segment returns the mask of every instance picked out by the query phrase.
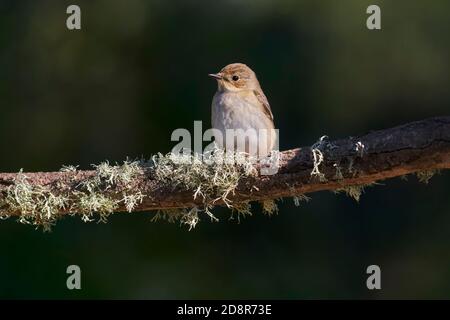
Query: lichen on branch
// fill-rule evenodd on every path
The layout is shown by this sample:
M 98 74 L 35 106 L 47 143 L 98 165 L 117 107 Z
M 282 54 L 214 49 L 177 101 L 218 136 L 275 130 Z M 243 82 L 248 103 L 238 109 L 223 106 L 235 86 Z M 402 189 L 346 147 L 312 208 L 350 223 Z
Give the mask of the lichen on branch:
M 137 176 L 143 174 L 144 164 L 138 161 L 126 161 L 121 165 L 110 166 L 108 161 L 94 166 L 94 174 L 82 180 L 77 179 L 78 171 L 75 166 L 63 166 L 60 172 L 65 174 L 66 179 L 52 184 L 44 185 L 30 183 L 28 176 L 21 171 L 13 178 L 10 185 L 3 191 L 3 195 L 0 199 L 0 215 L 4 219 L 17 214 L 20 222 L 37 226 L 41 226 L 47 231 L 63 213 L 71 215 L 80 214 L 84 222 L 92 221 L 95 213 L 99 213 L 99 221 L 106 221 L 107 216 L 117 210 L 122 202 L 130 213 L 143 200 L 144 196 L 140 190 L 136 190 L 133 181 Z
M 170 221 L 178 221 L 192 229 L 200 219 L 198 214 L 205 212 L 214 222 L 219 220 L 210 210 L 218 200 L 233 209 L 233 203 L 227 197 L 234 192 L 242 177 L 256 176 L 255 160 L 243 153 L 232 153 L 215 150 L 206 155 L 188 154 L 160 154 L 153 156 L 150 161 L 126 161 L 120 165 L 111 165 L 107 162 L 92 166 L 94 173 L 83 179 L 78 179 L 78 169 L 74 166 L 63 166 L 60 171 L 66 175 L 66 181 L 48 185 L 30 184 L 28 176 L 21 171 L 13 179 L 0 198 L 0 214 L 3 219 L 9 218 L 13 213 L 18 216 L 20 222 L 42 227 L 47 231 L 63 213 L 71 215 L 79 214 L 84 222 L 98 221 L 106 222 L 109 215 L 124 207 L 129 212 L 133 212 L 136 206 L 140 205 L 147 195 L 139 182 L 147 176 L 161 187 L 191 192 L 194 200 L 200 199 L 201 203 L 193 208 L 185 209 L 159 209 L 154 219 L 165 218 Z M 235 209 L 241 211 L 242 204 L 238 204 Z
M 387 129 L 374 131 L 362 136 L 331 141 L 325 136 L 310 147 L 298 148 L 272 154 L 278 169 L 273 175 L 260 174 L 265 164 L 242 154 L 228 154 L 218 151 L 205 155 L 181 154 L 156 155 L 149 160 L 127 161 L 119 165 L 111 165 L 107 162 L 93 166 L 92 170 L 80 170 L 74 166 L 64 166 L 59 172 L 13 173 L 0 173 L 0 218 L 17 217 L 20 222 L 43 227 L 46 231 L 61 217 L 66 215 L 79 216 L 85 221 L 105 221 L 113 212 L 130 212 L 155 211 L 154 219 L 165 218 L 170 221 L 177 221 L 193 228 L 203 216 L 215 221 L 219 219 L 211 212 L 214 206 L 225 206 L 231 209 L 233 219 L 251 215 L 251 202 L 260 202 L 264 212 L 270 215 L 278 212 L 276 200 L 285 197 L 292 197 L 296 205 L 309 199 L 305 194 L 325 190 L 344 192 L 358 201 L 364 187 L 386 179 L 414 174 L 423 182 L 427 182 L 436 171 L 450 168 L 450 117 L 438 117 L 410 123 Z

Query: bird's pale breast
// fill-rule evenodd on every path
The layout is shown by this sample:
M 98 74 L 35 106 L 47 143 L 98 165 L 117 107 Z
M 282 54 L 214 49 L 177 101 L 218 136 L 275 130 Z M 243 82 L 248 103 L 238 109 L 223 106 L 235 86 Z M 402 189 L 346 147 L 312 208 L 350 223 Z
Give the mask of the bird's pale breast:
M 273 123 L 264 112 L 261 104 L 253 94 L 243 95 L 242 93 L 228 92 L 217 92 L 213 99 L 212 108 L 212 124 L 213 128 L 220 130 L 225 138 L 227 129 L 241 129 L 243 130 L 254 129 L 257 133 L 259 129 L 265 129 L 269 130 L 266 141 L 257 141 L 259 140 L 251 137 L 249 143 L 256 147 L 259 143 L 260 150 L 260 154 L 266 154 L 272 149 L 275 142 L 274 134 L 271 129 L 274 129 Z M 249 152 L 247 144 L 246 150 L 239 150 Z

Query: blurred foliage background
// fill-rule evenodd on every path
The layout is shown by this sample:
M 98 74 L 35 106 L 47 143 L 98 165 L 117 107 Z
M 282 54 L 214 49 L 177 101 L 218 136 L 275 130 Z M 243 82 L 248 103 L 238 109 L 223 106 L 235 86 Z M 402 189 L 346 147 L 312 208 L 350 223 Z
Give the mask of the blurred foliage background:
M 64 164 L 80 165 L 83 169 L 107 159 L 111 162 L 169 151 L 174 144 L 170 139 L 171 131 L 181 127 L 192 130 L 194 120 L 203 120 L 205 129 L 210 126 L 210 103 L 217 84 L 206 76 L 232 62 L 244 62 L 255 70 L 270 101 L 281 136 L 280 147 L 286 149 L 311 144 L 324 134 L 334 138 L 358 134 L 432 116 L 448 115 L 450 110 L 450 25 L 448 1 L 368 1 L 364 0 L 326 1 L 237 1 L 149 1 L 139 0 L 15 1 L 1 0 L 0 8 L 0 172 L 57 170 Z M 151 223 L 152 213 L 113 215 L 107 224 L 85 224 L 77 218 L 65 218 L 49 234 L 11 220 L 0 222 L 0 298 L 380 298 L 448 298 L 450 293 L 450 174 L 445 171 L 425 186 L 412 177 L 406 182 L 397 178 L 368 189 L 359 204 L 344 196 L 325 192 L 313 194 L 310 202 L 296 208 L 290 198 L 281 202 L 279 216 L 263 216 L 256 204 L 254 216 L 237 222 L 228 220 L 228 210 L 218 209 L 221 223 L 212 223 L 205 217 L 194 231 L 165 222 Z M 82 31 L 69 31 L 66 27 L 66 7 L 77 3 L 82 9 Z M 377 3 L 382 9 L 382 31 L 369 31 L 366 27 L 366 7 Z M 380 265 L 382 272 L 382 291 L 369 291 L 366 287 L 366 267 L 372 264 Z M 82 291 L 66 290 L 66 266 L 78 264 L 82 271 Z

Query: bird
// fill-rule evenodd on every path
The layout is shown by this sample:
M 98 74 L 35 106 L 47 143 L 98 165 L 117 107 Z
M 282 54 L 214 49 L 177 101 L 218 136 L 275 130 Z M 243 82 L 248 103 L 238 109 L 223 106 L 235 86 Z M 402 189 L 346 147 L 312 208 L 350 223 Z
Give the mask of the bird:
M 212 127 L 218 133 L 215 137 L 215 141 L 219 148 L 227 150 L 232 149 L 233 151 L 244 152 L 252 156 L 263 157 L 269 155 L 271 151 L 275 149 L 278 134 L 275 128 L 273 114 L 269 103 L 262 89 L 254 71 L 249 67 L 242 63 L 233 63 L 225 66 L 217 73 L 208 74 L 209 76 L 217 80 L 217 90 L 212 100 L 211 113 L 211 121 Z

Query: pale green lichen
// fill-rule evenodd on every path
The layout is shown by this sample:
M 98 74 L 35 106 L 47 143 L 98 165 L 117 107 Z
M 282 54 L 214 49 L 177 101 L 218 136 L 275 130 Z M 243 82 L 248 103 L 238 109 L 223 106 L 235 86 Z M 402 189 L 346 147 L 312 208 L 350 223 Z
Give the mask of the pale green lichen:
M 122 200 L 128 212 L 131 213 L 138 205 L 142 203 L 145 197 L 145 195 L 140 191 L 138 191 L 132 194 L 128 194 L 124 191 Z
M 188 225 L 189 231 L 196 227 L 197 224 L 200 220 L 199 214 L 203 211 L 197 207 L 191 208 L 178 208 L 170 209 L 158 210 L 151 220 L 153 222 L 160 220 L 165 220 L 171 223 L 178 222 L 182 225 Z
M 108 161 L 102 163 L 98 165 L 92 165 L 96 170 L 96 177 L 101 182 L 105 183 L 107 189 L 113 186 L 118 185 L 124 186 L 130 189 L 130 183 L 133 181 L 134 177 L 142 173 L 143 169 L 143 163 L 138 161 L 131 161 L 133 162 L 127 160 L 121 165 L 110 166 Z
M 346 193 L 349 197 L 353 198 L 355 201 L 359 202 L 361 196 L 364 192 L 365 188 L 368 187 L 378 184 L 379 183 L 372 182 L 374 183 L 362 184 L 356 185 L 344 186 L 333 191 L 337 194 L 342 192 Z
M 256 176 L 257 172 L 254 166 L 255 160 L 244 153 L 236 152 L 226 152 L 216 149 L 204 155 L 190 154 L 174 154 L 170 153 L 166 155 L 158 154 L 152 158 L 152 174 L 161 184 L 174 189 L 178 188 L 192 192 L 194 200 L 201 201 L 202 207 L 196 207 L 195 211 L 182 209 L 175 212 L 168 213 L 164 211 L 159 212 L 154 218 L 169 217 L 173 220 L 178 220 L 183 224 L 188 224 L 191 230 L 200 219 L 199 214 L 203 212 L 207 214 L 213 222 L 219 219 L 211 212 L 211 208 L 219 201 L 225 204 L 227 207 L 232 209 L 232 218 L 233 212 L 237 212 L 238 218 L 242 215 L 251 214 L 250 209 L 250 205 L 246 203 L 233 203 L 229 198 L 234 192 L 240 180 L 244 177 Z
M 185 209 L 174 208 L 172 209 L 159 209 L 151 219 L 152 222 L 156 222 L 160 220 L 165 220 L 171 223 L 173 223 L 179 220 L 181 216 L 185 213 Z
M 154 173 L 157 180 L 167 185 L 193 191 L 193 198 L 201 197 L 206 206 L 213 204 L 221 199 L 227 206 L 231 207 L 231 202 L 228 198 L 229 194 L 233 193 L 242 177 L 255 176 L 257 172 L 251 160 L 247 159 L 243 153 L 226 153 L 217 149 L 214 153 L 208 154 L 207 158 L 196 155 L 176 155 L 172 154 L 164 155 L 160 154 L 152 158 L 154 166 Z
M 190 209 L 185 209 L 183 214 L 181 215 L 180 219 L 180 223 L 183 224 L 187 225 L 189 227 L 189 231 L 193 229 L 196 226 L 200 219 L 199 218 L 199 214 L 200 210 L 196 207 L 194 207 Z
M 316 177 L 318 178 L 320 182 L 326 182 L 327 180 L 325 176 L 319 169 L 319 167 L 324 160 L 324 157 L 322 151 L 317 148 L 313 148 L 311 151 L 313 156 L 313 169 L 310 173 L 311 177 Z
M 328 181 L 324 173 L 321 172 L 319 166 L 323 163 L 325 159 L 324 152 L 326 150 L 331 150 L 337 147 L 334 144 L 330 142 L 328 136 L 324 135 L 315 143 L 311 146 L 311 150 L 313 158 L 313 169 L 310 173 L 311 177 L 317 177 L 320 182 L 324 182 Z
M 60 172 L 76 173 L 78 166 L 68 165 L 63 165 L 61 169 L 60 168 Z
M 296 206 L 300 206 L 300 202 L 308 202 L 312 199 L 311 198 L 303 194 L 299 194 L 295 196 L 293 196 L 294 205 Z
M 79 184 L 81 191 L 77 191 L 73 193 L 74 199 L 70 212 L 78 212 L 82 214 L 82 218 L 84 222 L 92 221 L 95 213 L 99 214 L 99 221 L 106 222 L 108 216 L 118 209 L 123 202 L 126 209 L 129 213 L 140 203 L 144 200 L 144 194 L 139 190 L 132 191 L 133 184 L 133 180 L 145 170 L 142 162 L 126 160 L 122 165 L 111 166 L 108 162 L 104 162 L 98 165 L 92 165 L 96 172 L 96 174 Z M 116 188 L 120 190 L 122 197 L 118 197 L 117 193 L 110 191 Z
M 346 186 L 335 190 L 335 193 L 338 193 L 342 192 L 346 193 L 349 197 L 353 198 L 355 201 L 359 202 L 361 196 L 364 191 L 364 186 L 362 185 L 353 185 L 351 186 Z
M 236 203 L 231 207 L 232 209 L 232 211 L 229 219 L 231 220 L 235 220 L 234 219 L 235 214 L 238 222 L 239 224 L 240 222 L 241 217 L 244 218 L 247 216 L 252 216 L 251 205 L 249 202 L 242 202 L 240 203 Z
M 139 190 L 133 190 L 133 181 L 138 175 L 143 173 L 143 167 L 141 163 L 136 161 L 126 161 L 121 165 L 111 166 L 106 162 L 94 167 L 96 173 L 91 177 L 81 182 L 75 189 L 71 189 L 60 181 L 53 185 L 31 185 L 21 170 L 0 198 L 0 217 L 7 218 L 14 214 L 19 214 L 19 222 L 43 227 L 45 231 L 50 229 L 62 212 L 73 214 L 80 213 L 83 221 L 92 221 L 95 213 L 99 215 L 99 220 L 104 222 L 108 216 L 119 208 L 122 202 L 127 211 L 132 211 L 144 198 L 144 194 Z M 63 166 L 60 171 L 66 173 L 74 173 L 74 178 L 78 170 L 76 166 Z
M 270 216 L 274 214 L 278 214 L 279 210 L 278 205 L 277 205 L 275 200 L 269 199 L 270 200 L 265 200 L 261 201 L 262 209 L 263 213 L 268 215 Z
M 170 221 L 178 221 L 192 230 L 200 220 L 200 215 L 204 214 L 214 221 L 219 221 L 211 211 L 212 207 L 219 202 L 224 203 L 240 216 L 250 215 L 250 203 L 233 203 L 230 199 L 242 177 L 256 176 L 257 172 L 254 166 L 255 160 L 242 153 L 225 153 L 219 149 L 202 158 L 196 155 L 175 154 L 157 155 L 150 161 L 126 161 L 121 165 L 110 165 L 107 161 L 93 167 L 95 172 L 80 182 L 77 166 L 63 166 L 60 171 L 67 174 L 62 180 L 48 186 L 32 185 L 28 182 L 26 176 L 20 173 L 0 198 L 0 218 L 7 218 L 18 213 L 20 222 L 43 226 L 47 230 L 64 213 L 72 215 L 80 214 L 84 222 L 96 220 L 105 222 L 109 215 L 120 209 L 131 212 L 144 201 L 146 195 L 135 178 L 147 175 L 156 181 L 160 186 L 178 188 L 192 192 L 193 197 L 199 205 L 190 209 L 160 210 L 153 219 L 164 218 Z
M 439 170 L 435 169 L 431 170 L 427 170 L 416 172 L 417 180 L 418 178 L 419 182 L 426 184 L 428 184 L 430 180 L 434 175 L 439 173 Z
M 92 217 L 94 213 L 98 213 L 100 217 L 99 221 L 106 222 L 108 216 L 118 209 L 119 205 L 118 201 L 111 198 L 100 193 L 93 192 L 88 194 L 84 193 L 80 193 L 79 197 L 70 210 L 73 212 L 78 212 L 82 214 L 82 221 L 87 222 L 93 221 Z
M 53 194 L 50 189 L 44 186 L 33 186 L 28 182 L 27 177 L 23 174 L 21 170 L 13 181 L 13 184 L 8 187 L 6 191 L 6 196 L 4 197 L 2 207 L 7 207 L 11 212 L 20 212 L 19 220 L 21 223 L 30 224 L 37 226 L 41 225 L 47 232 L 54 223 L 56 219 L 56 213 L 66 209 L 69 201 L 68 197 L 62 194 L 58 195 Z M 6 218 L 6 213 L 1 215 Z

